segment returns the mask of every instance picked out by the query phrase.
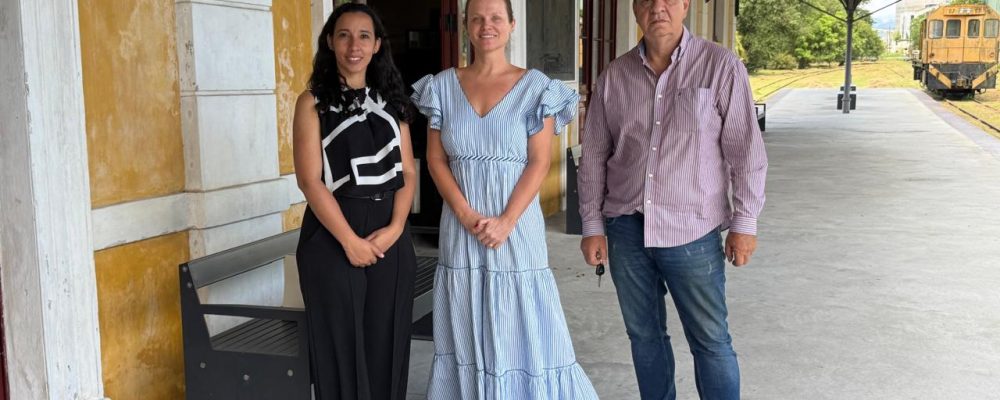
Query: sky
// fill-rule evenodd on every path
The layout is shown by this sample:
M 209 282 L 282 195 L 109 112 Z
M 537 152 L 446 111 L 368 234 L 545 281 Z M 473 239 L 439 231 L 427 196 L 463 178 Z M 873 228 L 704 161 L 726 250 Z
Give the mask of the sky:
M 873 15 L 875 22 L 876 28 L 891 29 L 894 27 L 895 19 L 895 5 L 893 5 Z M 872 0 L 863 7 L 866 9 L 872 11 L 876 10 L 888 4 L 892 3 L 897 0 Z

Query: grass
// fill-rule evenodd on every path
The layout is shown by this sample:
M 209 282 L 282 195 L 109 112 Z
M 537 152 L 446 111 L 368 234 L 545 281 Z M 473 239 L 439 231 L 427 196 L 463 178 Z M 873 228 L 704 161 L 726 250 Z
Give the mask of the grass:
M 750 75 L 750 84 L 756 101 L 764 101 L 782 88 L 829 88 L 836 90 L 842 86 L 844 81 L 844 68 L 835 66 L 829 67 L 820 66 L 801 70 L 762 70 Z M 912 78 L 912 68 L 910 62 L 902 59 L 884 59 L 879 61 L 854 63 L 852 70 L 852 84 L 860 88 L 921 88 L 920 84 Z M 982 94 L 977 94 L 975 98 L 984 104 L 977 103 L 970 100 L 956 100 L 960 107 L 995 126 L 1000 127 L 1000 89 L 991 89 Z M 1000 134 L 965 114 L 954 110 L 957 115 L 980 127 L 985 131 L 1000 138 Z M 945 108 L 954 108 L 944 103 Z
M 762 70 L 750 75 L 750 82 L 754 97 L 758 101 L 765 100 L 782 88 L 840 88 L 844 82 L 844 67 L 826 67 L 821 66 L 806 69 L 786 70 Z M 912 80 L 912 68 L 907 61 L 895 59 L 872 62 L 854 62 L 852 69 L 852 84 L 860 88 L 919 88 L 919 82 Z
M 979 103 L 969 100 L 953 100 L 953 103 L 957 104 L 964 110 L 976 115 L 980 119 L 984 120 L 993 126 L 1000 128 L 1000 90 L 995 89 L 989 90 L 982 94 L 977 94 L 975 98 Z M 953 111 L 958 115 L 964 118 L 973 124 L 981 128 L 986 132 L 1000 139 L 1000 133 L 986 126 L 980 122 L 959 111 Z M 947 103 L 944 106 L 951 109 L 956 107 Z

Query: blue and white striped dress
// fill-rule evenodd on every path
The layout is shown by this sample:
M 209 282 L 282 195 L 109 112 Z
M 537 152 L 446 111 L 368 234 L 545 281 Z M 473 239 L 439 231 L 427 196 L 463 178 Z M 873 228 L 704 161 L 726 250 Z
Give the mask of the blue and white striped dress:
M 496 399 L 501 400 L 554 399 L 596 399 L 597 395 L 575 356 L 553 276 L 547 262 L 544 219 L 537 196 L 523 214 L 505 244 L 496 249 L 486 248 L 464 228 L 448 206 L 444 205 L 440 225 L 440 261 L 435 278 L 434 331 L 435 356 L 427 398 L 434 400 Z M 539 71 L 529 70 L 505 97 L 483 118 L 475 112 L 462 90 L 454 69 L 448 69 L 435 76 L 428 75 L 416 83 L 413 99 L 420 111 L 428 117 L 430 127 L 440 130 L 443 147 L 448 156 L 451 170 L 463 194 L 473 208 L 485 216 L 500 216 L 527 164 L 528 137 L 542 130 L 544 117 L 555 117 L 558 132 L 575 114 L 579 96 L 560 81 L 550 79 Z

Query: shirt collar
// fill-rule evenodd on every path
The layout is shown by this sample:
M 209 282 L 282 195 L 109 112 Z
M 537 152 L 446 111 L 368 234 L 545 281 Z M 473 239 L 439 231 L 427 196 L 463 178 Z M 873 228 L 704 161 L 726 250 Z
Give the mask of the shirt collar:
M 683 56 L 690 43 L 692 37 L 687 27 L 685 25 L 682 30 L 682 37 L 678 44 L 678 46 L 671 55 L 671 63 L 674 63 Z M 646 49 L 645 38 L 639 41 L 637 46 L 639 58 L 644 66 L 648 66 L 648 61 L 646 57 Z

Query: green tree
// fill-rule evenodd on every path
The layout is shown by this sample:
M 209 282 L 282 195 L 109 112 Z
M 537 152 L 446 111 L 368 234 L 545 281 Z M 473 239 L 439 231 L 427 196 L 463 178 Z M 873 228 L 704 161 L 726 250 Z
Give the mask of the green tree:
M 950 5 L 977 5 L 986 4 L 985 0 L 952 0 L 947 3 Z
M 752 72 L 770 66 L 779 54 L 790 54 L 794 52 L 796 39 L 802 30 L 802 14 L 797 0 L 749 0 L 740 3 L 740 11 L 737 26 L 745 52 L 745 63 L 748 70 Z
M 796 48 L 794 53 L 801 69 L 815 63 L 828 63 L 836 62 L 841 65 L 845 59 L 846 43 L 846 11 L 838 0 L 805 0 L 827 12 L 825 13 L 809 6 L 805 11 L 803 30 L 796 42 Z M 854 16 L 866 15 L 854 22 L 854 31 L 852 59 L 871 58 L 878 58 L 885 49 L 885 45 L 879 37 L 873 26 L 872 19 L 867 10 L 859 8 Z M 837 15 L 833 18 L 830 14 Z
M 853 47 L 854 51 L 853 56 L 854 59 L 878 59 L 885 50 L 885 44 L 874 29 L 870 21 L 860 20 L 855 23 L 855 35 Z
M 737 31 L 735 36 L 735 51 L 738 57 L 742 60 L 746 60 L 747 58 L 746 50 L 743 45 L 743 37 L 741 33 Z
M 831 63 L 843 57 L 846 29 L 839 29 L 844 23 L 828 15 L 822 15 L 809 26 L 803 32 L 797 39 L 795 53 L 800 68 L 805 68 L 814 63 Z
M 926 19 L 926 14 L 920 16 L 913 19 L 910 25 L 910 49 L 919 49 L 921 41 L 921 34 L 920 30 L 923 23 Z
M 745 54 L 744 59 L 748 70 L 753 71 L 764 68 L 787 64 L 788 56 L 794 57 L 799 67 L 803 68 L 813 63 L 843 61 L 846 43 L 846 24 L 826 13 L 837 15 L 841 20 L 847 15 L 840 0 L 808 0 L 808 5 L 799 0 L 746 0 L 740 2 L 740 11 L 737 27 Z M 855 58 L 879 56 L 884 49 L 884 45 L 872 27 L 871 21 L 868 17 L 865 22 L 856 24 Z M 858 10 L 859 15 L 866 11 Z M 816 10 L 814 6 L 824 11 Z

